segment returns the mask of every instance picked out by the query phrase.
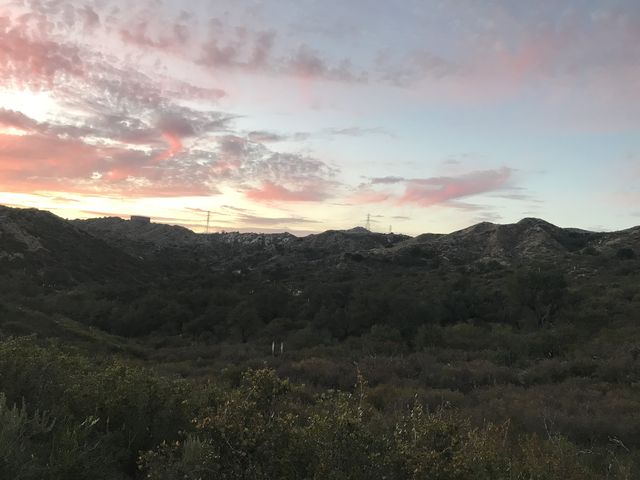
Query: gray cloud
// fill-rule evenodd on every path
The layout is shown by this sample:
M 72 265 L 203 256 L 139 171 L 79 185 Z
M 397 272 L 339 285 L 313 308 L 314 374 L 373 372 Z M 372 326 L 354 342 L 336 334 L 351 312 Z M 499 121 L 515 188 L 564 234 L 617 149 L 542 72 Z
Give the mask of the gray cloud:
M 403 177 L 391 176 L 388 176 L 384 177 L 375 177 L 370 179 L 370 184 L 375 185 L 383 184 L 384 185 L 388 185 L 395 184 L 407 181 L 408 180 Z
M 385 129 L 379 127 L 375 128 L 349 127 L 343 128 L 329 128 L 324 130 L 322 132 L 330 135 L 341 136 L 348 136 L 359 137 L 367 135 L 377 135 L 394 136 Z
M 279 225 L 300 224 L 319 223 L 316 221 L 300 217 L 265 217 L 245 214 L 241 214 L 236 217 L 237 220 L 246 224 L 266 226 L 271 225 Z

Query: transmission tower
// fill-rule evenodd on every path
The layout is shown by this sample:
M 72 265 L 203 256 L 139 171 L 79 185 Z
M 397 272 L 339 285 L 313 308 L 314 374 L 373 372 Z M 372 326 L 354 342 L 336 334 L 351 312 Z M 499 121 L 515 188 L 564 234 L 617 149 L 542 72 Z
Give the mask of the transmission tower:
M 367 214 L 366 222 L 365 224 L 365 228 L 370 231 L 371 231 L 371 215 L 369 214 Z
M 209 232 L 210 226 L 210 211 L 207 211 L 206 229 L 206 234 L 210 233 Z

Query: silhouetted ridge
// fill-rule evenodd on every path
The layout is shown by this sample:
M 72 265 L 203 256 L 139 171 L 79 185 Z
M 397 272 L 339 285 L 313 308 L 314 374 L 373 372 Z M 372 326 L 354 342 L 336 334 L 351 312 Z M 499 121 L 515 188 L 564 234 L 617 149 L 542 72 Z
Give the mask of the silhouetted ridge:
M 28 271 L 42 278 L 43 283 L 68 284 L 96 280 L 115 279 L 120 276 L 134 276 L 139 272 L 138 261 L 120 250 L 78 228 L 71 223 L 49 212 L 33 209 L 17 209 L 0 206 L 0 262 L 4 268 Z
M 332 267 L 352 260 L 377 262 L 378 268 L 382 261 L 429 268 L 441 265 L 466 265 L 496 262 L 503 265 L 536 262 L 561 262 L 567 259 L 579 260 L 579 255 L 615 254 L 620 249 L 640 250 L 640 226 L 618 232 L 601 233 L 571 228 L 560 228 L 539 218 L 525 218 L 514 224 L 479 223 L 449 234 L 423 234 L 413 238 L 404 235 L 371 232 L 361 227 L 344 230 L 331 230 L 304 237 L 296 237 L 288 233 L 269 234 L 232 232 L 208 234 L 198 234 L 183 227 L 132 221 L 114 217 L 66 221 L 50 213 L 32 209 L 15 209 L 0 207 L 0 261 L 13 266 L 28 264 L 32 270 L 42 274 L 43 269 L 64 265 L 72 279 L 115 276 L 120 272 L 144 271 L 136 262 L 154 261 L 154 268 L 182 268 L 186 273 L 199 265 L 214 270 L 273 269 L 304 270 L 305 265 Z

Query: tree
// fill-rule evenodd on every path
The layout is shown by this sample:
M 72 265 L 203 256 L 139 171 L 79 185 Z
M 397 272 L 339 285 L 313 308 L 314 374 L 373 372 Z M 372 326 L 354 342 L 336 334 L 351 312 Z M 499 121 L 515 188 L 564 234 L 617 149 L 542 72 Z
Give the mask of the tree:
M 248 301 L 243 301 L 236 306 L 229 314 L 228 319 L 228 324 L 233 331 L 237 332 L 242 343 L 246 343 L 251 335 L 256 333 L 256 331 L 263 325 L 255 308 Z
M 635 253 L 633 249 L 626 247 L 625 248 L 621 248 L 616 252 L 616 256 L 618 259 L 625 260 L 630 260 L 635 258 Z
M 541 267 L 536 268 L 520 270 L 514 276 L 511 287 L 514 300 L 520 305 L 529 309 L 535 314 L 538 326 L 541 327 L 550 320 L 561 307 L 567 294 L 567 283 L 563 273 L 556 270 L 548 270 Z

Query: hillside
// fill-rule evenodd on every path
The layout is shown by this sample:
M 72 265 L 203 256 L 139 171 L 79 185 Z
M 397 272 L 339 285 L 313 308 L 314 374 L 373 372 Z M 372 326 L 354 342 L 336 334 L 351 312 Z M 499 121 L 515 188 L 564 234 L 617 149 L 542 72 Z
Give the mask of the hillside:
M 640 227 L 605 233 L 563 228 L 533 218 L 507 225 L 483 223 L 449 234 L 424 234 L 414 237 L 370 232 L 362 228 L 298 237 L 289 234 L 195 233 L 180 227 L 112 218 L 66 221 L 45 211 L 0 208 L 0 413 L 27 433 L 0 435 L 0 445 L 13 470 L 0 461 L 0 477 L 39 480 L 55 468 L 52 478 L 155 479 L 194 478 L 373 478 L 382 470 L 387 478 L 403 480 L 420 468 L 425 477 L 462 480 L 530 478 L 557 480 L 636 479 L 640 471 L 640 333 Z M 45 424 L 35 410 L 57 419 Z M 35 473 L 23 474 L 25 464 Z
M 16 209 L 0 206 L 0 266 L 6 271 L 18 271 L 27 272 L 44 283 L 65 285 L 93 281 L 104 281 L 137 277 L 141 265 L 140 261 L 128 255 L 120 249 L 110 245 L 106 242 L 77 228 L 73 224 L 47 212 L 34 209 Z

